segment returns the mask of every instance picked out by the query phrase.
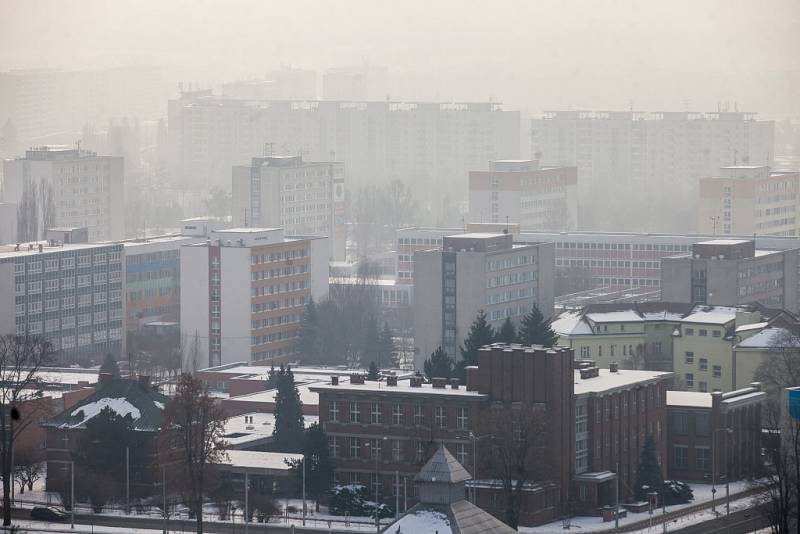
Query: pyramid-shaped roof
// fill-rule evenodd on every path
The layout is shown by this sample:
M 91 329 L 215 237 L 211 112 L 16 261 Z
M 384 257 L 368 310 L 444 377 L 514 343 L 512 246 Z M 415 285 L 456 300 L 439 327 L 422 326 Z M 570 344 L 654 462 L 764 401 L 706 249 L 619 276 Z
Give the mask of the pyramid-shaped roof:
M 415 482 L 422 482 L 450 484 L 464 482 L 473 478 L 466 470 L 444 446 L 440 445 L 438 449 L 426 464 L 422 468 L 415 478 Z

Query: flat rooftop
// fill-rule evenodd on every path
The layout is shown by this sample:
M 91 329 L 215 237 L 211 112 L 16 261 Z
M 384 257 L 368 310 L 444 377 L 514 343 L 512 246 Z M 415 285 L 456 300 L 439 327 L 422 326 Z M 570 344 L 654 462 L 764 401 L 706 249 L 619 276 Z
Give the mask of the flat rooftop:
M 472 391 L 468 391 L 464 385 L 459 386 L 459 389 L 452 389 L 449 385 L 444 388 L 435 388 L 430 384 L 423 384 L 418 387 L 411 387 L 409 380 L 398 380 L 398 386 L 389 386 L 384 382 L 365 381 L 365 384 L 354 384 L 350 383 L 335 385 L 331 385 L 330 381 L 314 384 L 308 387 L 313 392 L 326 391 L 371 392 L 382 391 L 388 393 L 427 395 L 436 395 L 453 396 L 477 398 L 483 398 L 487 395 Z
M 39 241 L 34 243 L 33 250 L 29 250 L 29 246 L 30 242 L 20 244 L 19 251 L 15 250 L 16 244 L 0 245 L 0 259 L 22 257 L 41 255 L 51 253 L 66 252 L 84 250 L 114 246 L 118 245 L 114 243 L 88 243 L 62 244 L 55 246 L 50 246 L 48 241 Z M 40 243 L 43 247 L 42 252 L 39 252 L 38 247 Z
M 710 393 L 681 391 L 666 391 L 666 400 L 667 406 L 674 406 L 698 408 L 712 408 L 712 397 Z
M 622 389 L 645 382 L 657 381 L 672 375 L 672 372 L 667 372 L 636 370 L 625 370 L 621 369 L 617 372 L 612 373 L 609 369 L 599 369 L 599 376 L 590 378 L 582 379 L 580 375 L 580 370 L 576 369 L 574 374 L 575 378 L 574 395 L 580 395 L 594 393 L 600 393 L 617 389 Z

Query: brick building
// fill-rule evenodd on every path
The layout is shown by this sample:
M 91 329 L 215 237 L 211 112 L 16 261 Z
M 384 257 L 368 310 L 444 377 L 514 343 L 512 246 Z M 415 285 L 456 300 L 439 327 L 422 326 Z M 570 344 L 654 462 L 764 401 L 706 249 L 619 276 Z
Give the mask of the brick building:
M 494 483 L 472 455 L 475 434 L 480 432 L 474 421 L 489 407 L 505 409 L 528 407 L 544 409 L 549 434 L 547 448 L 555 454 L 549 459 L 550 481 L 526 484 L 520 524 L 540 524 L 560 515 L 566 502 L 581 501 L 581 507 L 589 511 L 613 501 L 614 481 L 618 465 L 625 484 L 621 484 L 623 499 L 632 483 L 643 439 L 651 432 L 663 443 L 666 381 L 672 374 L 653 371 L 600 370 L 584 362 L 576 365 L 572 349 L 496 344 L 481 350 L 478 366 L 467 368 L 466 387 L 440 378 L 427 385 L 418 377 L 406 381 L 389 377 L 385 383 L 364 381 L 360 376 L 352 376 L 349 383 L 342 383 L 335 377 L 327 383 L 311 385 L 310 390 L 319 393 L 319 419 L 328 434 L 331 451 L 337 462 L 337 482 L 366 484 L 389 502 L 395 492 L 408 493 L 410 503 L 417 501 L 410 481 L 440 444 L 444 444 L 461 464 L 477 474 L 470 486 L 476 489 L 477 505 L 501 517 L 504 503 Z
M 767 396 L 756 381 L 748 387 L 726 393 L 718 392 L 712 393 L 669 391 L 667 395 L 667 407 L 669 420 L 667 465 L 669 477 L 674 479 L 723 483 L 725 477 L 732 481 L 757 476 L 761 465 L 761 405 Z

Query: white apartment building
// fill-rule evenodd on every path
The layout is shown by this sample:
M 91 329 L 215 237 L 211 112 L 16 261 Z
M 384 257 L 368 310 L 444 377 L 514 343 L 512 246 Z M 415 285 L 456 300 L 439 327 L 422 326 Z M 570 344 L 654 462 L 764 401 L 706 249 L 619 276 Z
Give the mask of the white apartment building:
M 468 171 L 485 168 L 490 160 L 518 158 L 520 149 L 520 117 L 518 111 L 506 111 L 499 103 L 455 103 L 372 101 L 249 101 L 216 97 L 207 92 L 193 92 L 169 102 L 169 170 L 174 177 L 196 187 L 206 188 L 212 185 L 228 186 L 232 166 L 250 164 L 252 155 L 264 153 L 265 146 L 278 154 L 301 155 L 309 161 L 342 161 L 346 167 L 348 183 L 354 186 L 397 179 L 429 189 L 457 191 L 459 198 L 466 198 L 465 177 Z
M 79 357 L 84 364 L 92 359 L 97 363 L 109 352 L 118 356 L 124 352 L 124 252 L 122 244 L 61 244 L 52 240 L 14 245 L 0 245 L 0 334 L 10 334 L 43 336 L 51 343 L 62 364 L 76 363 Z
M 714 177 L 701 178 L 699 182 L 699 197 L 697 217 L 697 227 L 701 232 L 719 235 L 755 235 L 800 236 L 800 171 L 772 171 L 769 166 L 739 166 L 722 167 Z
M 685 112 L 550 111 L 531 122 L 531 152 L 543 165 L 564 166 L 577 166 L 582 220 L 585 227 L 625 227 L 648 231 L 653 230 L 692 231 L 695 218 L 694 208 L 697 198 L 697 179 L 715 175 L 719 168 L 732 165 L 771 165 L 774 157 L 774 122 L 756 120 L 756 113 L 736 112 L 696 113 Z M 655 216 L 657 209 L 663 209 L 663 216 Z M 683 206 L 683 211 L 676 210 L 675 206 Z
M 345 222 L 344 165 L 339 162 L 318 162 L 304 161 L 302 156 L 276 157 L 253 157 L 250 166 L 234 166 L 232 172 L 232 204 L 234 225 L 245 227 L 282 227 L 288 237 L 299 234 L 330 237 L 332 260 L 341 261 L 345 260 L 346 230 Z
M 42 238 L 47 228 L 58 227 L 88 227 L 90 242 L 124 238 L 124 163 L 122 157 L 110 156 L 100 156 L 93 152 L 65 146 L 44 146 L 27 150 L 25 157 L 4 161 L 4 178 L 0 201 L 16 204 L 19 209 L 33 205 L 36 212 L 37 235 L 19 235 L 24 229 L 18 226 L 18 241 L 29 241 Z
M 184 341 L 183 369 L 190 370 L 242 361 L 270 364 L 291 361 L 303 311 L 310 298 L 320 300 L 328 293 L 328 239 L 323 237 L 285 237 L 282 229 L 258 228 L 236 228 L 212 231 L 207 242 L 181 246 L 180 263 L 181 288 L 180 297 L 181 334 Z
M 444 237 L 442 249 L 415 252 L 415 261 L 413 314 L 415 346 L 418 350 L 415 359 L 415 368 L 421 369 L 424 361 L 440 346 L 453 358 L 460 359 L 458 348 L 462 343 L 479 311 L 484 311 L 490 324 L 498 328 L 507 317 L 516 323 L 537 304 L 546 318 L 553 313 L 553 245 L 548 243 L 525 244 L 513 244 L 511 234 L 495 233 L 468 233 Z

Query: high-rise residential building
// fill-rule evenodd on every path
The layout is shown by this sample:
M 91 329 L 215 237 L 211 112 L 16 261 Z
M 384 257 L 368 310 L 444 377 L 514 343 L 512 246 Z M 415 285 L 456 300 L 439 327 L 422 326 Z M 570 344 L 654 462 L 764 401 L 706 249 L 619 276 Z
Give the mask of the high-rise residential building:
M 715 177 L 701 178 L 699 182 L 699 197 L 697 217 L 697 229 L 703 233 L 712 233 L 716 235 L 755 235 L 800 236 L 800 171 L 771 171 L 770 166 L 732 166 L 721 168 Z
M 323 237 L 285 237 L 282 229 L 254 228 L 236 228 L 213 231 L 207 242 L 181 246 L 180 262 L 181 270 L 180 318 L 184 351 L 183 368 L 192 370 L 244 360 L 266 365 L 291 360 L 305 305 L 311 297 L 318 301 L 328 293 L 328 239 Z
M 0 200 L 16 204 L 23 216 L 18 222 L 27 221 L 17 226 L 17 241 L 29 241 L 42 238 L 49 227 L 88 227 L 90 242 L 124 238 L 124 163 L 122 157 L 104 156 L 78 148 L 62 146 L 44 146 L 27 150 L 25 157 L 4 161 L 4 180 Z
M 691 253 L 667 257 L 661 259 L 661 283 L 662 299 L 666 301 L 728 306 L 735 306 L 740 304 L 757 303 L 773 308 L 784 309 L 794 313 L 798 312 L 798 268 L 800 264 L 797 257 L 800 252 L 797 248 L 782 250 L 756 250 L 755 240 L 733 239 L 717 239 L 693 244 Z
M 250 166 L 234 166 L 232 172 L 232 199 L 233 221 L 237 226 L 258 227 L 282 227 L 287 236 L 298 235 L 312 235 L 329 237 L 331 245 L 331 259 L 343 262 L 345 258 L 346 232 L 344 207 L 345 203 L 344 187 L 345 177 L 344 165 L 339 162 L 320 162 L 304 161 L 301 156 L 276 157 L 253 157 Z
M 415 346 L 418 350 L 415 360 L 415 368 L 421 369 L 426 358 L 440 346 L 453 358 L 460 358 L 459 349 L 479 311 L 484 311 L 490 324 L 498 328 L 507 317 L 516 323 L 536 305 L 547 318 L 553 313 L 553 245 L 545 243 L 514 244 L 511 234 L 469 233 L 443 237 L 443 249 L 415 252 L 414 296 L 413 313 Z
M 16 229 L 17 223 L 17 206 L 15 203 L 5 202 L 0 202 L 0 244 L 5 244 L 15 242 L 17 239 L 17 233 Z
M 469 176 L 469 212 L 471 221 L 489 223 L 515 222 L 525 229 L 563 231 L 576 229 L 578 216 L 577 203 L 577 167 L 540 167 L 537 160 L 501 160 L 490 162 L 489 171 L 470 171 Z
M 485 168 L 490 160 L 519 158 L 520 148 L 519 111 L 506 111 L 499 103 L 454 103 L 375 101 L 254 101 L 219 98 L 203 91 L 189 93 L 169 102 L 169 170 L 175 178 L 195 187 L 228 186 L 233 165 L 249 165 L 254 154 L 271 153 L 302 156 L 309 161 L 342 161 L 346 167 L 348 184 L 355 186 L 396 179 L 430 190 L 458 192 L 458 199 L 466 199 L 465 177 L 469 171 Z
M 9 334 L 43 336 L 51 343 L 62 363 L 99 361 L 109 352 L 118 356 L 124 351 L 124 293 L 124 246 L 117 244 L 63 244 L 58 241 L 52 240 L 0 246 L 0 333 Z
M 561 166 L 578 166 L 579 200 L 586 208 L 581 211 L 581 225 L 593 228 L 622 226 L 640 231 L 693 231 L 697 198 L 697 179 L 715 175 L 720 167 L 735 165 L 771 165 L 774 157 L 774 122 L 757 120 L 755 113 L 721 111 L 713 113 L 675 112 L 551 111 L 531 122 L 532 155 L 544 165 Z
M 498 232 L 507 229 L 514 237 L 515 242 L 525 243 L 538 242 L 552 242 L 555 246 L 555 279 L 578 281 L 585 286 L 576 290 L 603 287 L 620 289 L 635 288 L 659 288 L 661 276 L 661 258 L 689 252 L 694 243 L 714 239 L 714 235 L 686 234 L 659 234 L 612 232 L 538 232 L 522 230 L 513 221 L 509 224 L 491 224 L 469 223 L 465 227 L 467 232 Z M 441 248 L 443 237 L 463 231 L 463 229 L 414 227 L 396 230 L 397 277 L 400 281 L 413 279 L 414 267 L 414 251 Z M 783 250 L 800 248 L 800 239 L 790 237 L 758 236 L 758 247 L 767 250 Z

